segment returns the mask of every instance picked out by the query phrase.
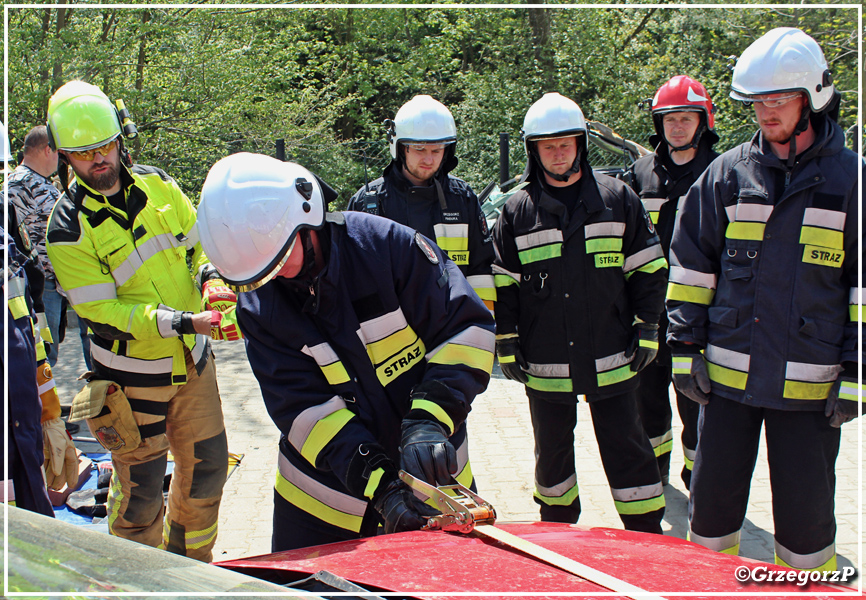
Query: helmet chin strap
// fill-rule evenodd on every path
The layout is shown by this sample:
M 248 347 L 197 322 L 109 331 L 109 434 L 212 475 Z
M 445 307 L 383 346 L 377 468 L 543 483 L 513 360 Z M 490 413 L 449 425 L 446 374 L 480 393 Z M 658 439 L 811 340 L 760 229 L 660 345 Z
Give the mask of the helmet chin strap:
M 301 280 L 312 273 L 314 269 L 316 260 L 315 251 L 309 229 L 303 228 L 298 233 L 301 239 L 304 256 L 304 262 L 302 267 L 298 274 L 293 278 L 296 280 Z
M 781 143 L 789 143 L 789 152 L 786 164 L 787 170 L 791 171 L 795 162 L 797 153 L 796 146 L 796 139 L 799 133 L 805 132 L 808 127 L 810 114 L 811 110 L 805 105 L 802 109 L 800 118 L 792 134 L 789 139 Z

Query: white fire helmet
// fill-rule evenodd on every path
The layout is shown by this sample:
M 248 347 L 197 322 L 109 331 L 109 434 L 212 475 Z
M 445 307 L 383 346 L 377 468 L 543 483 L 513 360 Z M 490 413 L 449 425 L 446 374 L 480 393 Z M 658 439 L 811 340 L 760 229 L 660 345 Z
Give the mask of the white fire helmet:
M 829 105 L 834 95 L 832 76 L 820 47 L 814 39 L 799 29 L 786 27 L 773 29 L 751 44 L 738 59 L 733 74 L 730 97 L 749 103 L 755 96 L 795 91 L 805 92 L 809 99 L 810 107 L 813 112 L 821 112 Z
M 203 186 L 197 213 L 197 226 L 203 250 L 227 284 L 240 291 L 247 291 L 265 284 L 279 272 L 291 251 L 301 229 L 319 229 L 323 227 L 326 209 L 321 188 L 315 176 L 303 166 L 259 154 L 239 153 L 220 159 L 210 170 Z
M 545 94 L 529 108 L 525 116 L 522 131 L 527 157 L 531 155 L 529 142 L 544 139 L 552 139 L 571 136 L 582 136 L 584 151 L 588 151 L 587 125 L 583 114 L 576 102 L 555 92 Z
M 455 121 L 449 109 L 429 95 L 417 95 L 403 105 L 398 111 L 387 133 L 387 138 L 392 158 L 398 159 L 398 143 L 428 143 L 455 144 L 457 139 Z

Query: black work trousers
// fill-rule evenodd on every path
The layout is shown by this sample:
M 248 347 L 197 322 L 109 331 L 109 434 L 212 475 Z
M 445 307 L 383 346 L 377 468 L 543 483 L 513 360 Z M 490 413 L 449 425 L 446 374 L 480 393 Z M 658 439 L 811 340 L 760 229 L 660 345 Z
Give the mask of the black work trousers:
M 701 410 L 699 441 L 692 480 L 689 509 L 691 540 L 716 550 L 736 554 L 739 546 L 739 533 L 746 515 L 751 479 L 757 457 L 762 424 L 765 429 L 775 531 L 776 560 L 800 569 L 817 568 L 835 558 L 834 542 L 836 530 L 834 511 L 835 479 L 835 462 L 839 451 L 841 435 L 840 429 L 831 427 L 822 411 L 786 411 L 749 406 L 711 394 L 709 403 Z
M 670 469 L 670 459 L 673 442 L 672 429 L 672 413 L 669 392 L 672 380 L 671 365 L 664 365 L 653 362 L 640 372 L 639 402 L 641 421 L 655 453 L 663 481 L 668 480 Z M 677 408 L 683 427 L 681 437 L 684 456 L 684 465 L 681 472 L 681 477 L 686 489 L 690 489 L 690 485 L 697 440 L 697 427 L 700 405 L 675 390 Z
M 591 417 L 603 465 L 619 515 L 626 529 L 662 534 L 661 522 L 664 512 L 664 497 L 656 459 L 638 416 L 637 391 L 593 401 L 589 398 Z M 535 471 L 536 489 L 535 500 L 540 506 L 541 521 L 576 523 L 581 511 L 575 464 L 574 430 L 577 423 L 576 403 L 558 403 L 538 398 L 527 388 L 535 441 L 536 466 Z

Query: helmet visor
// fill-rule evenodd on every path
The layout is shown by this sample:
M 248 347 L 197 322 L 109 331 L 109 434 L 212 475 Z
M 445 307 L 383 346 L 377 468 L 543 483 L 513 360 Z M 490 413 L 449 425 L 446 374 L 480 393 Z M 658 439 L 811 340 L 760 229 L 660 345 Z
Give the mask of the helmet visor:
M 300 236 L 296 232 L 292 241 L 280 260 L 262 277 L 252 282 L 244 284 L 235 284 L 224 278 L 223 278 L 227 286 L 237 293 L 252 291 L 263 286 L 279 274 L 287 262 L 295 247 L 295 245 Z

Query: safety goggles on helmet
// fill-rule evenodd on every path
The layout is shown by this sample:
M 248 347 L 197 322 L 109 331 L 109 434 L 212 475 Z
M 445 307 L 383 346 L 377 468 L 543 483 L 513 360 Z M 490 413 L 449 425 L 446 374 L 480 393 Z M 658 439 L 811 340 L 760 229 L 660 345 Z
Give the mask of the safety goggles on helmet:
M 422 152 L 426 150 L 444 150 L 447 145 L 446 143 L 428 142 L 407 142 L 403 144 L 409 149 L 418 152 Z M 449 143 L 454 143 L 453 141 Z
M 84 161 L 91 161 L 95 158 L 95 154 L 98 153 L 104 157 L 108 156 L 117 146 L 117 141 L 114 139 L 107 143 L 98 147 L 85 150 L 73 151 L 66 151 L 67 154 L 73 158 Z
M 762 104 L 767 108 L 776 108 L 784 105 L 797 98 L 802 97 L 802 92 L 796 92 L 781 96 L 774 94 L 745 95 L 732 91 L 730 95 L 734 99 L 741 101 L 747 105 L 756 104 Z

